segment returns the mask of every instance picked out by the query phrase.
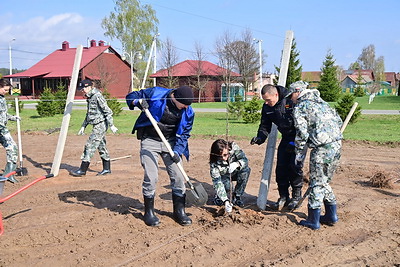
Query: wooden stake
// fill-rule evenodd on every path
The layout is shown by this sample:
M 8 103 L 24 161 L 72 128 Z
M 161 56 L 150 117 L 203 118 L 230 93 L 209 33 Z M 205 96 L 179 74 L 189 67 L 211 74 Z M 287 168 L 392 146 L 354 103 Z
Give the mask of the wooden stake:
M 272 174 L 273 162 L 275 151 L 277 136 L 277 126 L 274 124 L 272 124 L 271 131 L 268 137 L 264 162 L 263 168 L 258 197 L 257 200 L 257 205 L 261 210 L 265 210 L 267 201 L 270 184 L 271 174 Z M 288 69 L 293 36 L 293 31 L 288 30 L 286 33 L 283 52 L 282 56 L 279 76 L 278 85 L 285 86 L 287 77 L 287 73 Z
M 59 175 L 59 170 L 64 149 L 68 130 L 72 109 L 73 102 L 75 95 L 81 62 L 83 47 L 82 45 L 78 45 L 76 51 L 75 59 L 73 68 L 72 73 L 71 81 L 69 87 L 63 118 L 57 146 L 51 170 L 51 174 L 55 176 Z

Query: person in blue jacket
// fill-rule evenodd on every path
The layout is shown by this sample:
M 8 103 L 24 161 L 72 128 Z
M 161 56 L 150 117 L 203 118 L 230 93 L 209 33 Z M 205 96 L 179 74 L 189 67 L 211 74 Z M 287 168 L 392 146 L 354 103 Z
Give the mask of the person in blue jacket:
M 160 224 L 160 221 L 154 213 L 154 201 L 158 176 L 158 160 L 160 156 L 165 164 L 170 180 L 172 190 L 173 210 L 174 219 L 181 225 L 190 225 L 192 221 L 185 212 L 185 203 L 186 193 L 185 180 L 176 163 L 182 161 L 182 155 L 189 159 L 188 139 L 193 126 L 194 116 L 194 112 L 191 106 L 193 99 L 193 90 L 187 86 L 183 86 L 176 89 L 170 89 L 159 87 L 154 87 L 132 92 L 126 96 L 126 100 L 128 107 L 132 110 L 136 107 L 142 110 L 148 109 L 156 121 L 161 131 L 174 152 L 174 156 L 172 157 L 145 113 L 141 113 L 135 123 L 132 133 L 136 132 L 138 140 L 141 140 L 140 158 L 144 171 L 144 180 L 142 186 L 142 191 L 144 198 L 145 211 L 144 216 L 144 222 L 149 226 L 156 226 Z

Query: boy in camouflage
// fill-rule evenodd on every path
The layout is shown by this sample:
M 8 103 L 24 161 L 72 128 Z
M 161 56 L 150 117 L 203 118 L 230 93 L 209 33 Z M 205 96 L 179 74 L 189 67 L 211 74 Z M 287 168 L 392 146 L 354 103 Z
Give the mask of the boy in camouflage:
M 296 158 L 296 165 L 302 166 L 304 158 L 303 150 L 306 145 L 311 148 L 310 159 L 310 185 L 311 190 L 308 202 L 308 216 L 306 220 L 300 221 L 300 225 L 316 230 L 320 228 L 320 223 L 332 225 L 338 221 L 336 210 L 336 198 L 330 185 L 329 184 L 338 165 L 341 154 L 341 143 L 342 135 L 341 131 L 342 121 L 334 109 L 320 97 L 319 91 L 315 89 L 307 89 L 308 83 L 302 81 L 298 81 L 290 85 L 291 92 L 287 95 L 296 103 L 293 114 L 295 122 L 296 132 L 295 144 Z M 323 203 L 325 207 L 325 215 L 320 217 L 320 211 Z
M 109 126 L 113 133 L 116 133 L 118 129 L 113 124 L 112 110 L 108 107 L 107 102 L 99 90 L 93 86 L 93 81 L 87 79 L 80 82 L 77 90 L 83 90 L 87 99 L 87 111 L 86 116 L 78 135 L 83 135 L 85 129 L 89 124 L 93 126 L 92 132 L 87 141 L 81 157 L 82 162 L 80 167 L 78 170 L 71 172 L 71 175 L 78 177 L 85 175 L 90 164 L 90 160 L 93 156 L 95 151 L 98 150 L 103 164 L 103 170 L 96 175 L 105 175 L 111 173 L 110 166 L 110 157 L 106 145 L 105 135 Z
M 8 114 L 8 110 L 6 100 L 4 97 L 5 94 L 11 90 L 11 84 L 8 80 L 0 79 L 0 142 L 2 146 L 6 149 L 6 156 L 7 162 L 4 171 L 3 176 L 15 170 L 16 170 L 17 164 L 18 152 L 18 148 L 9 131 L 6 126 L 8 120 L 14 121 L 21 120 L 20 117 Z M 8 178 L 8 181 L 14 183 L 18 182 L 13 175 Z
M 251 170 L 248 165 L 248 160 L 242 149 L 234 142 L 228 142 L 222 139 L 217 139 L 211 146 L 210 158 L 209 162 L 210 166 L 210 173 L 216 194 L 214 201 L 216 205 L 225 205 L 225 209 L 228 213 L 232 211 L 232 204 L 241 207 L 245 206 L 241 198 L 245 190 Z M 230 202 L 231 184 L 232 181 L 236 181 L 236 185 L 233 191 L 232 202 Z

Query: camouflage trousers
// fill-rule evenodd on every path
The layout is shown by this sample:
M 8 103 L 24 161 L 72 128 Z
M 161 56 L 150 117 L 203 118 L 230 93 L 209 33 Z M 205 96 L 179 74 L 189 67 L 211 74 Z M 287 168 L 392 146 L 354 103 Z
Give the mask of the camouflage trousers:
M 84 150 L 81 156 L 81 160 L 84 161 L 90 162 L 90 161 L 94 154 L 96 150 L 98 150 L 101 158 L 108 161 L 110 158 L 109 153 L 106 147 L 106 142 L 105 135 L 108 127 L 106 123 L 104 121 L 94 125 L 91 133 L 85 145 Z
M 339 163 L 341 155 L 341 141 L 337 141 L 313 149 L 310 154 L 310 187 L 312 188 L 310 194 L 308 201 L 309 206 L 313 209 L 317 209 L 321 208 L 324 202 L 336 204 L 336 198 L 330 185 L 329 184 L 333 177 L 335 171 Z
M 16 164 L 17 163 L 18 155 L 18 148 L 9 131 L 7 128 L 1 128 L 0 131 L 0 141 L 1 145 L 5 148 L 6 152 L 6 158 L 7 162 L 12 162 L 10 163 Z
M 236 184 L 233 190 L 233 195 L 231 196 L 242 196 L 245 190 L 249 177 L 251 170 L 251 168 L 247 167 L 240 170 L 236 170 L 231 174 L 223 175 L 221 176 L 221 180 L 224 186 L 224 188 L 216 188 L 217 193 L 216 191 L 218 197 L 223 201 L 230 198 L 231 197 L 227 194 L 230 194 L 231 190 L 231 185 L 232 187 L 231 180 L 232 182 L 236 181 Z

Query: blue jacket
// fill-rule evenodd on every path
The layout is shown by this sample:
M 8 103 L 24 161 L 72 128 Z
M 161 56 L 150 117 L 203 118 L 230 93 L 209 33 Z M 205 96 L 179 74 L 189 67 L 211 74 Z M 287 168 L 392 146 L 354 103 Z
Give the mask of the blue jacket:
M 126 101 L 129 109 L 133 110 L 135 107 L 134 100 L 141 99 L 146 99 L 149 105 L 149 110 L 152 115 L 157 122 L 161 121 L 166 105 L 168 96 L 174 90 L 161 87 L 153 87 L 137 91 L 133 91 L 126 96 Z M 180 155 L 184 155 L 188 160 L 189 157 L 188 139 L 190 136 L 194 120 L 194 112 L 191 106 L 187 108 L 181 110 L 182 114 L 182 117 L 176 133 L 176 141 L 174 146 L 172 149 Z M 143 111 L 139 116 L 135 123 L 132 133 L 139 128 L 148 126 L 152 125 L 150 121 Z

